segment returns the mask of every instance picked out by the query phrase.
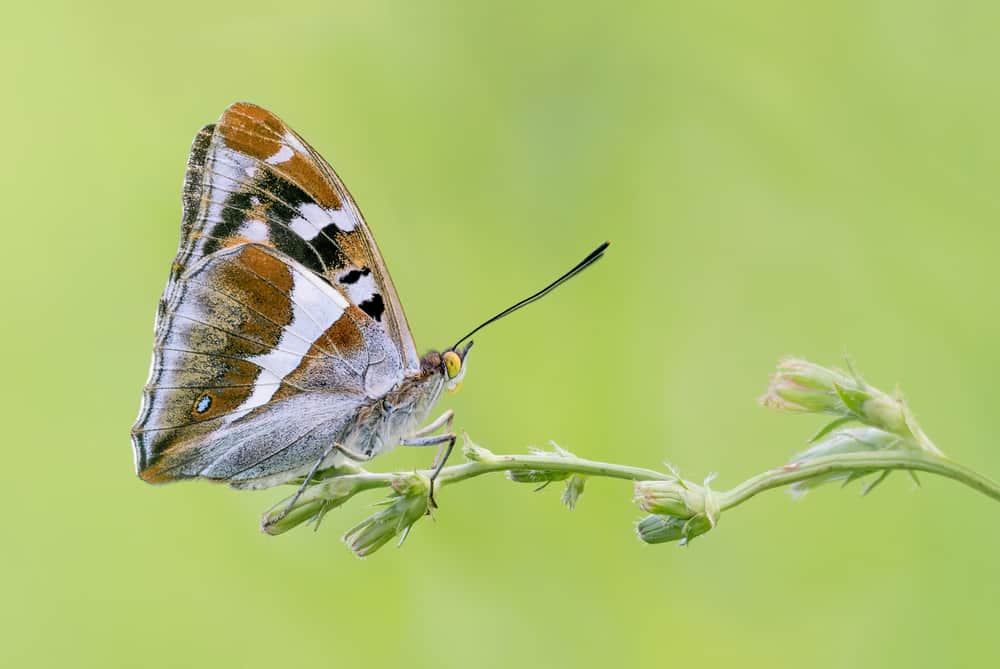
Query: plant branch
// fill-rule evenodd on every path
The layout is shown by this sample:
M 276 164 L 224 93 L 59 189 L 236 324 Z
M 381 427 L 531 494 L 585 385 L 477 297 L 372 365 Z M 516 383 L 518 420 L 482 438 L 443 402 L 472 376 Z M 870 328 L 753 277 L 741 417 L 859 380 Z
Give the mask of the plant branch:
M 952 479 L 1000 502 L 1000 484 L 946 457 L 920 427 L 898 390 L 893 396 L 872 387 L 851 368 L 849 372 L 823 368 L 805 360 L 782 360 L 761 403 L 784 413 L 812 413 L 833 416 L 832 421 L 812 438 L 810 447 L 783 466 L 764 471 L 723 492 L 710 489 L 711 477 L 700 484 L 680 477 L 668 464 L 668 472 L 579 458 L 553 443 L 553 451 L 524 454 L 495 454 L 473 443 L 465 434 L 462 452 L 468 462 L 443 468 L 432 485 L 432 470 L 397 473 L 374 473 L 352 464 L 320 472 L 300 495 L 287 498 L 264 515 L 261 526 L 268 534 L 279 534 L 305 522 L 319 523 L 327 512 L 342 505 L 362 491 L 390 488 L 384 508 L 347 532 L 344 539 L 356 554 L 364 558 L 397 536 L 404 538 L 413 524 L 428 514 L 431 485 L 438 489 L 483 475 L 504 472 L 513 482 L 543 484 L 565 481 L 563 502 L 572 509 L 590 477 L 612 478 L 634 482 L 634 502 L 649 514 L 635 526 L 640 538 L 648 543 L 686 542 L 715 528 L 721 514 L 768 490 L 791 485 L 793 491 L 806 492 L 831 481 L 850 482 L 867 477 L 871 478 L 861 492 L 868 493 L 892 471 L 924 472 Z
M 995 500 L 1000 502 L 1000 484 L 946 457 L 914 452 L 872 452 L 874 453 L 833 455 L 802 463 L 794 462 L 779 468 L 770 470 L 749 478 L 728 491 L 718 493 L 722 510 L 730 509 L 765 491 L 811 480 L 826 474 L 898 470 L 923 471 L 955 480 Z
M 805 462 L 795 462 L 757 474 L 728 490 L 710 492 L 717 498 L 719 512 L 732 509 L 764 491 L 810 481 L 831 474 L 869 473 L 894 470 L 923 471 L 955 480 L 995 500 L 1000 502 L 1000 484 L 948 458 L 916 451 L 848 453 L 828 456 Z M 674 473 L 579 458 L 565 452 L 524 454 L 494 454 L 476 445 L 465 452 L 478 460 L 443 468 L 435 484 L 439 488 L 480 476 L 500 472 L 531 472 L 536 474 L 532 482 L 557 480 L 569 475 L 639 481 L 677 482 L 689 489 L 704 489 L 702 485 L 680 479 Z M 295 503 L 291 513 L 279 518 L 287 500 L 280 503 L 264 519 L 264 529 L 271 534 L 279 534 L 325 513 L 332 504 L 339 506 L 355 494 L 368 490 L 393 487 L 395 482 L 415 476 L 427 479 L 431 476 L 431 469 L 410 473 L 373 473 L 352 466 L 348 473 L 333 475 L 308 488 Z
M 439 480 L 441 485 L 445 485 L 455 483 L 484 474 L 503 471 L 533 471 L 553 473 L 567 473 L 588 476 L 623 479 L 632 481 L 643 480 L 671 480 L 672 476 L 654 470 L 578 458 L 571 455 L 539 453 L 527 455 L 497 455 L 490 453 L 487 460 L 476 461 L 446 468 L 441 473 Z
M 560 474 L 615 478 L 633 481 L 644 480 L 671 480 L 672 476 L 649 469 L 600 462 L 578 458 L 561 449 L 552 453 L 538 453 L 519 455 L 496 455 L 471 443 L 466 435 L 465 455 L 472 461 L 442 469 L 434 484 L 438 488 L 490 473 L 515 471 L 526 472 L 539 472 L 539 477 L 534 482 L 558 480 Z M 320 481 L 306 489 L 297 499 L 287 514 L 283 515 L 291 498 L 279 502 L 263 518 L 262 527 L 268 534 L 279 534 L 330 510 L 332 504 L 339 506 L 357 493 L 378 488 L 391 488 L 397 480 L 415 475 L 429 480 L 432 473 L 430 469 L 409 473 L 381 473 L 369 472 L 359 467 L 349 466 L 337 470 L 324 472 Z

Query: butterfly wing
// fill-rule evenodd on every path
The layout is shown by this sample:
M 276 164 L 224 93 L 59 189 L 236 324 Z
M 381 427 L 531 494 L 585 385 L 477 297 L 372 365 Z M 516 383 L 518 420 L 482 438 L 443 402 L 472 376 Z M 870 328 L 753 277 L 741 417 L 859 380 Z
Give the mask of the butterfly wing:
M 168 302 L 177 279 L 193 262 L 220 249 L 247 242 L 269 245 L 325 278 L 334 288 L 382 325 L 402 355 L 406 371 L 419 370 L 419 358 L 398 295 L 372 236 L 354 200 L 335 172 L 304 140 L 275 115 L 250 103 L 235 103 L 226 110 L 217 123 L 201 129 L 193 144 L 184 189 L 184 213 L 180 247 L 162 303 Z
M 177 279 L 156 336 L 150 379 L 144 391 L 142 411 L 132 434 L 140 476 L 151 482 L 199 476 L 237 483 L 294 471 L 315 462 L 321 452 L 349 429 L 355 412 L 371 398 L 383 395 L 401 378 L 402 360 L 380 324 L 308 269 L 269 246 L 242 244 L 206 256 Z
M 272 114 L 254 105 L 239 103 L 228 108 L 217 124 L 205 127 L 194 140 L 184 188 L 184 210 L 180 248 L 157 313 L 153 362 L 132 436 L 139 476 L 153 482 L 197 476 L 228 480 L 233 483 L 288 478 L 314 463 L 325 447 L 338 440 L 367 398 L 379 397 L 420 364 L 405 317 L 379 252 L 353 200 L 331 168 L 296 134 Z

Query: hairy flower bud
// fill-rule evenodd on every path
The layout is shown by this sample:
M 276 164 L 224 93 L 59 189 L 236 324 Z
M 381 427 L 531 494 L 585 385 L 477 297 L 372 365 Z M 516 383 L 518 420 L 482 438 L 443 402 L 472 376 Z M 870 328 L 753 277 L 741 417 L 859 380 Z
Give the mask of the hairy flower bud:
M 827 413 L 846 415 L 847 410 L 836 389 L 837 385 L 844 387 L 853 387 L 857 384 L 848 376 L 838 371 L 828 369 L 804 360 L 793 358 L 787 358 L 779 362 L 776 372 L 772 375 L 770 384 L 765 395 L 760 400 L 763 405 L 779 411 L 805 413 Z
M 428 493 L 431 482 L 425 476 L 418 474 L 397 477 L 392 484 L 394 495 L 385 501 L 386 507 L 349 530 L 345 533 L 343 540 L 358 557 L 366 557 L 380 548 L 397 535 L 401 535 L 400 544 L 405 538 L 413 524 L 425 515 L 428 509 Z
M 794 456 L 790 466 L 795 466 L 825 457 L 883 451 L 905 448 L 908 442 L 913 449 L 912 443 L 897 435 L 872 427 L 855 427 L 835 431 L 826 436 L 808 449 Z M 827 483 L 838 481 L 846 483 L 859 479 L 875 472 L 871 469 L 854 469 L 856 470 L 827 472 L 793 484 L 790 490 L 794 496 L 801 496 L 811 490 Z
M 677 479 L 668 481 L 657 480 L 637 481 L 634 485 L 634 496 L 633 501 L 644 511 L 648 513 L 673 516 L 681 519 L 686 519 L 705 511 L 705 489 L 700 486 Z
M 641 520 L 636 527 L 639 538 L 648 543 L 680 541 L 683 546 L 695 537 L 708 531 L 716 525 L 720 512 L 719 501 L 709 488 L 709 484 L 716 474 L 710 474 L 702 485 L 683 480 L 671 469 L 676 478 L 669 480 L 649 480 L 636 482 L 634 502 L 643 510 L 652 514 Z
M 668 515 L 650 515 L 639 521 L 636 526 L 637 534 L 642 541 L 651 544 L 679 541 L 684 546 L 694 538 L 709 531 L 714 526 L 705 515 L 695 516 L 686 520 Z
M 837 370 L 828 369 L 801 359 L 789 358 L 780 362 L 765 395 L 760 400 L 763 405 L 779 411 L 809 413 L 824 413 L 836 415 L 838 419 L 822 430 L 820 436 L 846 422 L 853 420 L 902 437 L 918 448 L 937 454 L 941 453 L 922 430 L 900 394 L 890 395 L 868 384 L 856 374 L 849 375 Z
M 314 521 L 318 522 L 327 512 L 344 504 L 356 494 L 365 489 L 363 481 L 347 474 L 326 479 L 310 487 L 306 494 L 300 495 L 297 500 L 294 496 L 281 501 L 264 515 L 261 522 L 262 531 L 271 535 L 281 534 L 305 522 Z M 294 501 L 292 508 L 287 506 Z

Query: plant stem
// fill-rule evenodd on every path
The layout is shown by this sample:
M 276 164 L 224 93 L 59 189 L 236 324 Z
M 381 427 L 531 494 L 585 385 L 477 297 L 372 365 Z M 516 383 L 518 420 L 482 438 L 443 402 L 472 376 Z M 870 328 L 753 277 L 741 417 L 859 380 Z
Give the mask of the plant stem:
M 737 506 L 761 492 L 807 480 L 820 475 L 841 472 L 904 470 L 928 472 L 953 479 L 1000 502 L 1000 484 L 958 463 L 940 455 L 915 452 L 885 452 L 833 455 L 801 463 L 793 463 L 767 471 L 750 478 L 727 491 L 718 493 L 721 511 Z
M 893 470 L 920 471 L 950 478 L 1000 503 L 1000 484 L 944 456 L 923 431 L 898 391 L 890 396 L 867 383 L 851 368 L 849 373 L 825 368 L 803 359 L 782 359 L 761 403 L 782 412 L 824 414 L 836 417 L 811 439 L 809 447 L 788 464 L 762 472 L 725 491 L 710 490 L 708 478 L 703 484 L 681 479 L 668 465 L 669 473 L 578 458 L 553 443 L 554 451 L 517 455 L 497 455 L 473 443 L 465 433 L 462 452 L 468 462 L 441 469 L 432 484 L 430 470 L 408 473 L 372 473 L 352 464 L 319 472 L 307 489 L 275 506 L 262 520 L 262 530 L 276 535 L 307 521 L 319 521 L 329 510 L 339 507 L 362 491 L 384 487 L 393 490 L 384 509 L 360 524 L 345 537 L 354 552 L 363 557 L 400 533 L 404 539 L 411 526 L 433 506 L 436 489 L 486 474 L 505 471 L 513 482 L 528 483 L 566 482 L 562 501 L 571 509 L 582 492 L 586 476 L 635 481 L 633 501 L 648 515 L 636 524 L 636 532 L 645 543 L 687 542 L 715 527 L 720 514 L 768 490 L 796 484 L 807 490 L 838 478 L 848 482 L 874 474 L 862 491 L 867 494 Z
M 648 469 L 604 463 L 577 458 L 567 454 L 495 455 L 480 449 L 480 460 L 444 468 L 437 477 L 436 486 L 440 487 L 485 474 L 513 470 L 533 470 L 549 472 L 564 472 L 583 475 L 631 480 L 673 480 L 673 476 Z M 355 494 L 366 490 L 391 487 L 394 481 L 404 474 L 398 473 L 374 473 L 352 466 L 347 472 L 322 478 L 304 491 L 285 514 L 290 498 L 277 504 L 265 514 L 262 522 L 265 532 L 278 534 L 312 518 L 323 508 L 326 501 L 335 500 L 338 506 Z M 429 478 L 432 470 L 421 470 L 419 474 Z
M 523 470 L 533 470 L 551 472 L 565 472 L 582 475 L 631 480 L 673 480 L 674 476 L 653 470 L 629 466 L 606 463 L 578 458 L 574 456 L 554 454 L 508 455 L 491 455 L 486 459 L 446 468 L 440 473 L 439 480 L 441 485 L 454 483 L 483 474 L 500 471 Z
M 735 507 L 764 491 L 793 484 L 826 474 L 841 472 L 870 472 L 894 470 L 923 471 L 953 479 L 1000 502 L 1000 484 L 945 457 L 926 452 L 909 450 L 901 451 L 836 454 L 800 463 L 793 463 L 758 474 L 728 490 L 715 492 L 720 512 Z M 564 453 L 548 453 L 517 455 L 498 455 L 479 449 L 472 453 L 476 460 L 442 469 L 437 480 L 437 486 L 451 485 L 480 475 L 504 471 L 526 470 L 620 479 L 633 481 L 652 480 L 668 481 L 677 480 L 674 475 L 649 469 L 583 459 Z M 275 510 L 264 517 L 264 530 L 274 535 L 283 532 L 309 519 L 321 509 L 325 501 L 335 499 L 338 506 L 359 491 L 390 487 L 403 473 L 376 473 L 354 469 L 349 473 L 328 478 L 306 489 L 293 506 L 292 512 L 283 517 Z M 425 470 L 418 473 L 429 478 L 431 471 Z M 286 502 L 281 502 L 274 509 L 281 510 Z

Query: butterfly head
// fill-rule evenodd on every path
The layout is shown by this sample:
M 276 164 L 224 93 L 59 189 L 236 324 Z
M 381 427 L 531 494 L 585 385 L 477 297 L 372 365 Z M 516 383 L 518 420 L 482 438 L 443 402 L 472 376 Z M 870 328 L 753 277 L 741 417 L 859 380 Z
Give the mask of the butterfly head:
M 446 382 L 446 390 L 450 393 L 457 393 L 462 384 L 466 370 L 465 359 L 469 350 L 471 349 L 473 343 L 470 339 L 462 348 L 457 350 L 453 349 L 447 351 L 441 356 Z

